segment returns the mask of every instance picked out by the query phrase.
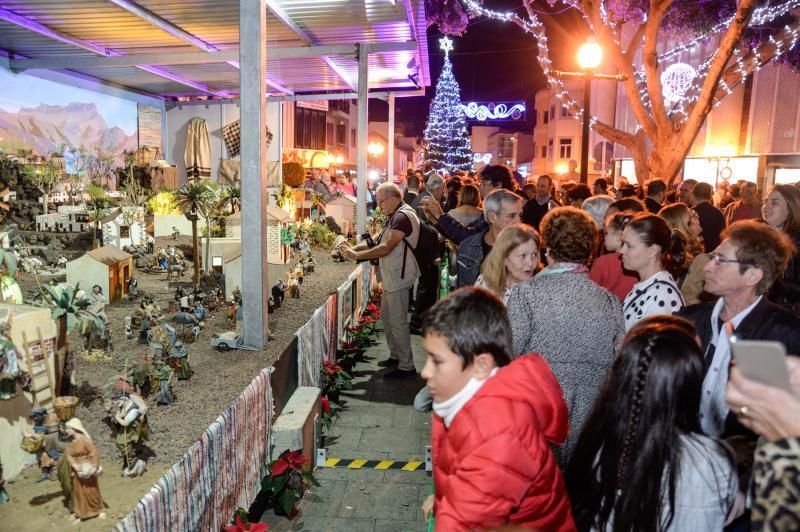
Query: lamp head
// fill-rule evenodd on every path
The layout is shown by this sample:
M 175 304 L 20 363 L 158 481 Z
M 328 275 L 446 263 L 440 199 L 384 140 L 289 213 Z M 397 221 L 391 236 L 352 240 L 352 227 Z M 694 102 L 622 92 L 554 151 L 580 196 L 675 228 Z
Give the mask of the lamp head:
M 580 67 L 584 70 L 592 70 L 597 68 L 602 61 L 603 51 L 601 46 L 591 37 L 580 47 L 578 53 L 578 60 Z

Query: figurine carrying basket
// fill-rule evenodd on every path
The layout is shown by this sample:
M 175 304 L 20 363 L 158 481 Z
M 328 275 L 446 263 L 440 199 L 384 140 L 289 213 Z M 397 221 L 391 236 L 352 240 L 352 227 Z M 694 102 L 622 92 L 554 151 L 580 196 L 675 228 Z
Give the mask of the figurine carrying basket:
M 62 421 L 66 421 L 74 417 L 75 417 L 79 400 L 77 397 L 69 396 L 60 396 L 55 399 L 54 404 L 54 410 L 58 418 Z

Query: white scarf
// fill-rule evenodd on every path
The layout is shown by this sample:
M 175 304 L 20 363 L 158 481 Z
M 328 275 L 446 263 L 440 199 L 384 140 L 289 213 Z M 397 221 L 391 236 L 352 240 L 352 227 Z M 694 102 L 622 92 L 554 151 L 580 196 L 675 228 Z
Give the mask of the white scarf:
M 480 380 L 472 377 L 464 387 L 451 398 L 440 403 L 433 402 L 432 406 L 435 414 L 442 418 L 446 427 L 449 428 L 454 418 L 463 407 L 491 377 L 495 375 L 499 368 L 495 367 L 486 379 Z

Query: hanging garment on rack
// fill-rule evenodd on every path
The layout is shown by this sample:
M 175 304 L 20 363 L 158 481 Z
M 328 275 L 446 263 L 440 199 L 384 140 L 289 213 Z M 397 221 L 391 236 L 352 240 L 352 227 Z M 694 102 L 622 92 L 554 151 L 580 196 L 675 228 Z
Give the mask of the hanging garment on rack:
M 190 120 L 187 127 L 185 154 L 185 162 L 188 181 L 204 179 L 210 179 L 211 175 L 211 149 L 207 124 L 204 119 L 195 117 Z
M 222 128 L 222 136 L 230 157 L 235 157 L 240 154 L 241 130 L 240 120 L 236 120 Z M 268 127 L 265 127 L 266 131 L 266 143 L 265 150 L 270 144 L 273 136 Z

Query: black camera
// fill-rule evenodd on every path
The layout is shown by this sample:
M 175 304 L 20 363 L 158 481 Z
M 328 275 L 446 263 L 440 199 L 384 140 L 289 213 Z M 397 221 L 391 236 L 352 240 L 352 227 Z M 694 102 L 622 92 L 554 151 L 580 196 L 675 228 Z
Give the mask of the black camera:
M 360 235 L 359 234 L 359 239 L 362 241 L 366 242 L 368 248 L 372 248 L 376 246 L 376 243 L 372 237 L 369 233 L 365 233 Z
M 377 244 L 369 233 L 364 233 L 360 235 L 357 238 L 363 242 L 366 242 L 368 248 L 370 249 L 374 248 Z M 378 266 L 378 259 L 364 259 L 362 260 L 357 260 L 356 263 L 368 262 L 373 265 Z

